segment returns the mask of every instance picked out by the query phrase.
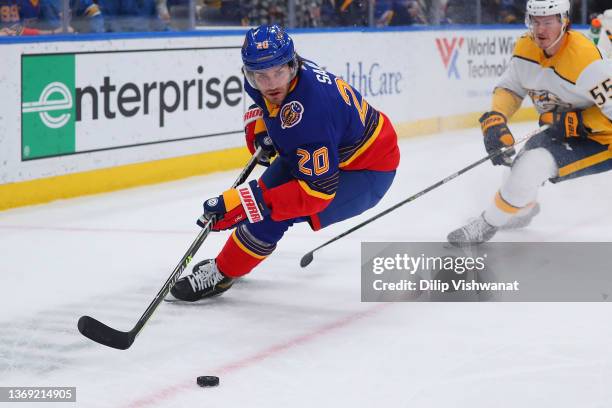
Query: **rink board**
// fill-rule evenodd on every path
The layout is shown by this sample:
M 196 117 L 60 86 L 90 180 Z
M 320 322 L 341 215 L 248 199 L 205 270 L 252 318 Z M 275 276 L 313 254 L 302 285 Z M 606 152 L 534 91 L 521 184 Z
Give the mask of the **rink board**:
M 243 144 L 241 115 L 251 102 L 243 90 L 239 49 L 242 43 L 242 34 L 234 32 L 205 33 L 156 37 L 59 37 L 57 41 L 0 43 L 6 63 L 0 72 L 0 92 L 8 97 L 1 99 L 0 135 L 0 209 L 176 179 L 198 174 L 240 167 L 248 156 Z M 508 64 L 516 38 L 522 33 L 522 29 L 499 29 L 364 31 L 301 31 L 294 34 L 297 49 L 300 54 L 343 78 L 360 91 L 370 104 L 388 114 L 401 136 L 432 134 L 446 130 L 477 126 L 477 116 L 489 107 L 491 91 Z M 517 114 L 516 120 L 532 119 L 536 116 L 528 107 Z

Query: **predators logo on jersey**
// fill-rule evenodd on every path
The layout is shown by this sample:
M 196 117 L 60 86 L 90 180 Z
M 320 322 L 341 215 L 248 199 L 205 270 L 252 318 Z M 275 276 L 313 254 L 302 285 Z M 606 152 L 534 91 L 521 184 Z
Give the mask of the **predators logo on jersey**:
M 290 128 L 296 125 L 301 121 L 304 110 L 303 105 L 298 101 L 291 101 L 286 104 L 281 108 L 280 112 L 281 126 L 283 129 Z
M 564 111 L 571 110 L 572 104 L 564 102 L 564 101 L 553 93 L 546 90 L 529 90 L 528 94 L 538 112 L 542 113 L 545 112 L 550 112 L 554 110 Z

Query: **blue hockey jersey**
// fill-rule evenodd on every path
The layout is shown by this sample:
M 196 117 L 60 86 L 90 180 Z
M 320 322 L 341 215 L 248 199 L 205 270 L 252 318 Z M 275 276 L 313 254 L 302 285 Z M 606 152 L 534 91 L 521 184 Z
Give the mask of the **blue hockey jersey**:
M 368 104 L 362 96 L 344 80 L 324 70 L 311 61 L 303 60 L 299 72 L 292 82 L 287 96 L 281 105 L 272 105 L 245 80 L 245 90 L 264 111 L 263 123 L 278 153 L 291 163 L 293 180 L 285 184 L 269 189 L 264 186 L 264 199 L 271 210 L 272 219 L 281 220 L 314 214 L 325 208 L 333 198 L 338 187 L 339 171 L 364 170 L 390 171 L 396 169 L 399 163 L 399 150 L 397 144 L 397 136 L 388 118 Z

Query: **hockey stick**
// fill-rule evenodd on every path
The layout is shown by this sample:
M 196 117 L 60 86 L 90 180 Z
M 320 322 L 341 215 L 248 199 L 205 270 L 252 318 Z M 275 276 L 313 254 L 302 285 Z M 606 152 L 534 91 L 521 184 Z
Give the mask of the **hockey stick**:
M 216 221 L 215 217 L 207 222 L 205 226 L 199 233 L 180 261 L 134 327 L 129 331 L 125 332 L 114 329 L 89 316 L 81 316 L 78 322 L 78 329 L 81 334 L 94 341 L 109 347 L 124 350 L 128 349 L 133 343 L 136 337 L 162 301 L 177 281 L 192 259 L 210 232 L 213 225 Z M 256 151 L 231 187 L 234 188 L 243 183 L 248 177 L 257 164 L 257 159 L 262 150 L 260 146 Z
M 398 203 L 335 237 L 307 253 L 301 258 L 300 263 L 301 267 L 307 267 L 313 260 L 314 252 L 332 243 L 357 230 L 402 206 L 443 185 L 464 173 L 493 158 L 513 150 L 513 146 L 508 147 L 503 147 L 460 170 L 456 172 L 408 198 Z M 544 125 L 528 134 L 524 137 L 515 142 L 515 145 L 522 143 L 534 136 L 548 129 L 549 125 Z

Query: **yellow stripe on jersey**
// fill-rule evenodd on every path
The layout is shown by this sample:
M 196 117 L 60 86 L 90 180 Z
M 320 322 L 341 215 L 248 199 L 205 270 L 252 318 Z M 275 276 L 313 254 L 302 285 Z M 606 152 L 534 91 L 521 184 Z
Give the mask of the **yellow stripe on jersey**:
M 326 200 L 330 200 L 334 198 L 336 193 L 332 194 L 328 194 L 311 189 L 305 181 L 301 180 L 298 179 L 298 183 L 303 190 L 309 195 L 315 197 Z
M 608 150 L 596 154 L 577 161 L 563 167 L 559 168 L 559 177 L 563 177 L 573 173 L 584 169 L 598 164 L 607 160 L 612 159 L 612 150 Z
M 492 110 L 498 112 L 502 113 L 508 120 L 517 112 L 520 107 L 522 102 L 522 98 L 521 98 L 513 92 L 505 88 L 499 88 L 499 87 L 494 90 L 492 102 Z
M 585 36 L 583 34 L 570 30 L 561 41 L 563 42 L 561 47 L 557 53 L 548 59 L 544 53 L 538 46 L 530 35 L 522 36 L 517 42 L 514 52 L 514 56 L 536 63 L 545 68 L 551 68 L 561 78 L 573 84 L 575 84 L 583 70 L 594 61 L 603 59 L 596 45 Z
M 290 86 L 288 92 L 289 93 L 293 91 L 297 85 L 299 78 L 297 75 L 290 83 Z
M 269 112 L 270 116 L 271 117 L 275 117 L 277 116 L 280 109 L 280 106 L 275 104 L 273 104 L 270 102 L 264 97 L 264 101 L 266 105 L 267 111 Z
M 384 123 L 384 119 L 383 115 L 379 115 L 379 121 L 376 128 L 371 136 L 365 144 L 361 147 L 350 157 L 346 160 L 340 163 L 338 167 L 342 168 L 347 166 L 357 158 L 372 145 L 372 143 L 376 140 L 382 129 Z
M 589 138 L 594 140 L 602 144 L 612 144 L 612 121 L 596 106 L 592 106 L 582 111 L 582 118 L 584 125 L 589 130 Z
M 233 240 L 239 248 L 250 256 L 254 258 L 262 260 L 266 258 L 266 256 L 264 256 L 257 254 L 246 247 L 238 238 L 236 234 L 237 229 L 234 229 L 234 230 L 231 236 Z
M 257 118 L 259 119 L 256 119 L 254 132 L 256 135 L 263 132 L 267 132 L 265 121 L 261 118 Z

